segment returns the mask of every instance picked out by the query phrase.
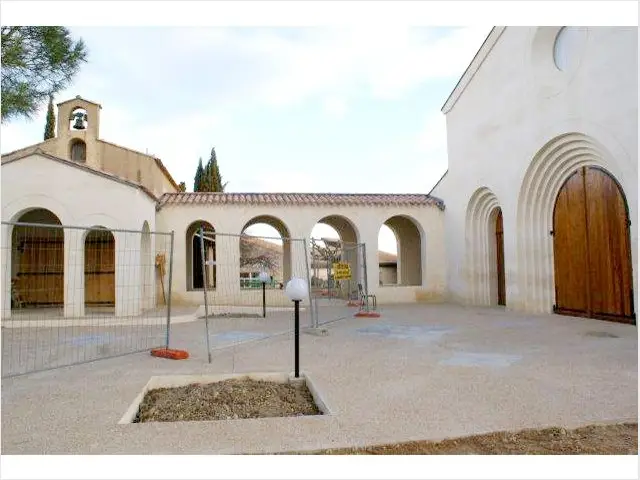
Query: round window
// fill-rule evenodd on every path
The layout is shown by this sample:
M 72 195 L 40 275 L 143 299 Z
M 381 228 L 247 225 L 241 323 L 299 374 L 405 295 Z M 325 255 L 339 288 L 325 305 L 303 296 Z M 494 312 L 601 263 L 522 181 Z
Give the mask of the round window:
M 555 66 L 561 71 L 567 71 L 577 59 L 583 38 L 583 33 L 581 28 L 577 27 L 562 27 L 557 34 L 555 39 L 553 55 Z

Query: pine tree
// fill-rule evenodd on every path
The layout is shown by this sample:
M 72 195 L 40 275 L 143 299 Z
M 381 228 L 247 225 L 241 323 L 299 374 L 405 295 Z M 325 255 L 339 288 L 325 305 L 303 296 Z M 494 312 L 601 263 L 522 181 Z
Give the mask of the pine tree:
M 202 182 L 204 174 L 203 164 L 202 163 L 202 158 L 200 158 L 199 161 L 194 180 L 194 187 L 193 191 L 198 192 L 203 191 L 202 188 Z
M 56 120 L 54 110 L 53 101 L 53 97 L 49 95 L 49 101 L 46 119 L 46 122 L 44 134 L 44 141 L 55 137 L 55 128 Z
M 1 56 L 2 74 L 1 88 L 2 92 L 1 115 L 2 123 L 19 118 L 31 119 L 36 115 L 41 105 L 45 103 L 50 96 L 62 91 L 70 85 L 83 64 L 87 61 L 88 52 L 82 39 L 74 40 L 69 30 L 60 26 L 1 26 Z

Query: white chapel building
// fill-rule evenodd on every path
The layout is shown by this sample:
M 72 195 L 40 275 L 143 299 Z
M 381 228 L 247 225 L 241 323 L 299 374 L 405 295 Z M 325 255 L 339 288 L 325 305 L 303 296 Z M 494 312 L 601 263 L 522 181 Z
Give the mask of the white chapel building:
M 448 171 L 430 194 L 444 198 L 447 254 L 447 297 L 452 301 L 476 305 L 506 305 L 507 309 L 536 313 L 561 313 L 629 322 L 636 321 L 638 248 L 638 32 L 636 27 L 494 27 L 442 108 L 447 123 Z
M 502 305 L 511 310 L 534 313 L 556 313 L 635 323 L 637 277 L 638 81 L 638 40 L 636 27 L 494 27 L 442 108 L 447 121 L 448 171 L 432 191 L 409 194 L 184 193 L 159 159 L 103 140 L 99 133 L 101 105 L 79 97 L 58 104 L 56 137 L 2 156 L 2 318 L 10 317 L 21 291 L 29 291 L 29 285 L 40 284 L 26 304 L 59 307 L 64 317 L 82 317 L 88 308 L 111 305 L 118 316 L 137 315 L 162 303 L 169 273 L 157 262 L 173 252 L 172 303 L 199 306 L 205 285 L 217 302 L 252 302 L 243 292 L 238 256 L 241 232 L 258 222 L 272 225 L 284 239 L 309 239 L 314 226 L 320 222 L 331 225 L 345 242 L 365 244 L 366 259 L 352 258 L 355 280 L 376 296 L 380 305 L 405 302 L 451 302 L 472 305 Z M 302 242 L 283 242 L 282 280 L 307 275 L 310 257 Z M 392 273 L 378 253 L 378 232 L 384 223 L 395 232 L 399 249 Z M 200 226 L 223 235 L 204 253 L 213 263 L 203 276 L 196 234 Z M 270 291 L 270 304 L 287 304 L 282 290 Z M 173 246 L 155 232 L 174 232 Z M 71 228 L 43 229 L 36 224 L 63 225 Z

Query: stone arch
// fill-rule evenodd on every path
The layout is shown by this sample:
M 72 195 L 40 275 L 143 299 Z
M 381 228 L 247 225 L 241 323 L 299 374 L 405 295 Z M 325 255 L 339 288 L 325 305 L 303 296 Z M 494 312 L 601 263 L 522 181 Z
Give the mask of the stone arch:
M 316 221 L 316 225 L 320 223 L 328 225 L 334 229 L 338 234 L 342 242 L 349 243 L 358 243 L 360 238 L 358 230 L 354 222 L 342 215 L 336 214 L 331 214 L 323 217 Z
M 141 308 L 145 310 L 152 308 L 154 304 L 155 280 L 154 282 L 155 259 L 153 254 L 154 250 L 152 243 L 152 236 L 150 230 L 149 223 L 145 220 L 142 225 L 140 243 L 140 254 Z
M 240 260 L 241 274 L 246 273 L 242 271 L 244 267 L 251 267 L 251 265 L 244 265 L 244 262 L 251 261 L 246 257 L 248 253 L 247 248 L 252 236 L 244 232 L 252 226 L 259 224 L 265 224 L 275 229 L 282 240 L 282 245 L 279 253 L 275 248 L 273 258 L 264 259 L 270 264 L 266 266 L 254 265 L 252 266 L 259 269 L 266 269 L 270 276 L 273 277 L 273 281 L 285 285 L 290 279 L 292 275 L 292 261 L 291 236 L 289 228 L 283 220 L 273 215 L 259 215 L 248 220 L 241 230 L 242 237 L 240 240 Z
M 396 270 L 397 285 L 404 286 L 418 286 L 422 285 L 423 272 L 422 273 L 423 257 L 423 233 L 418 222 L 414 219 L 406 215 L 394 215 L 383 222 L 383 224 L 389 227 L 396 237 L 397 247 Z M 377 255 L 379 252 L 371 252 Z
M 15 222 L 33 225 L 16 225 L 11 229 L 10 268 L 11 308 L 20 308 L 24 306 L 47 306 L 61 307 L 64 303 L 64 281 L 65 269 L 64 248 L 65 234 L 60 218 L 49 209 L 37 207 L 22 210 L 11 219 Z
M 468 203 L 465 221 L 466 265 L 468 285 L 467 296 L 470 303 L 476 305 L 494 305 L 498 303 L 497 262 L 497 253 L 495 240 L 496 236 L 496 221 L 501 209 L 497 196 L 487 187 L 483 187 L 477 189 L 471 196 Z
M 106 306 L 113 307 L 116 303 L 116 238 L 110 230 L 103 226 L 96 225 L 91 227 L 86 233 L 84 240 L 84 299 L 85 307 L 101 307 Z
M 347 299 L 357 293 L 359 284 L 366 288 L 366 279 L 364 273 L 363 249 L 359 243 L 360 235 L 354 222 L 345 216 L 338 214 L 330 214 L 322 217 L 316 221 L 313 228 L 320 224 L 327 225 L 337 232 L 340 240 L 329 245 L 320 238 L 315 238 L 311 232 L 312 243 L 310 250 L 310 263 L 312 278 L 312 286 L 322 289 L 328 295 L 342 297 Z M 335 281 L 332 277 L 333 273 L 332 262 L 337 261 L 349 263 L 351 271 L 351 280 Z M 331 252 L 327 257 L 326 252 Z M 334 258 L 335 254 L 339 258 Z
M 186 267 L 186 285 L 188 291 L 199 290 L 204 288 L 204 283 L 205 279 L 202 273 L 201 267 L 202 257 L 200 240 L 197 234 L 201 225 L 205 231 L 211 234 L 215 234 L 215 229 L 212 224 L 203 220 L 198 220 L 191 223 L 186 230 L 186 257 L 185 261 Z M 215 237 L 210 240 L 205 240 L 205 255 L 208 261 L 216 262 L 216 246 Z M 217 268 L 215 263 L 208 266 L 206 273 L 207 288 L 216 288 L 216 280 Z
M 22 215 L 31 210 L 40 209 L 48 210 L 54 213 L 55 215 L 63 225 L 71 225 L 75 224 L 72 216 L 70 215 L 66 205 L 55 198 L 48 195 L 38 194 L 27 194 L 12 201 L 2 207 L 2 219 L 9 219 L 9 222 L 17 222 Z
M 552 139 L 535 154 L 524 176 L 518 199 L 517 210 L 517 232 L 520 302 L 525 310 L 538 313 L 552 313 L 554 301 L 554 275 L 553 240 L 551 234 L 553 222 L 553 211 L 556 198 L 562 186 L 573 173 L 581 167 L 596 166 L 611 172 L 611 157 L 607 150 L 593 138 L 583 134 L 573 132 L 560 135 Z

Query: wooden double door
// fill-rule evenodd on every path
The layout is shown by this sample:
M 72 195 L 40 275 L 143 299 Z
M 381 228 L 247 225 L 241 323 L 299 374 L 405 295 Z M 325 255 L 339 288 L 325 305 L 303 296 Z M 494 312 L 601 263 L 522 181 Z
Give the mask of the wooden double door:
M 64 249 L 64 240 L 61 230 L 48 230 L 43 228 L 39 230 L 40 236 L 28 236 L 29 231 L 17 226 L 13 241 L 13 255 L 14 271 L 12 281 L 12 287 L 15 300 L 26 306 L 61 306 L 64 302 L 64 273 L 65 268 Z M 99 306 L 115 306 L 115 240 L 111 232 L 94 230 L 87 235 L 84 247 L 85 304 Z M 74 282 L 73 275 L 68 281 Z
M 630 236 L 630 224 L 628 210 L 623 191 L 617 183 L 607 172 L 595 167 L 583 167 L 577 171 L 565 182 L 556 199 L 553 218 L 554 269 L 556 302 L 554 309 L 555 313 L 631 323 L 635 323 Z

